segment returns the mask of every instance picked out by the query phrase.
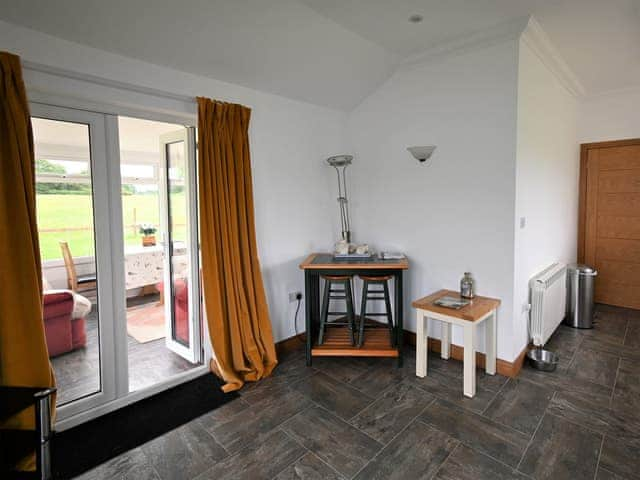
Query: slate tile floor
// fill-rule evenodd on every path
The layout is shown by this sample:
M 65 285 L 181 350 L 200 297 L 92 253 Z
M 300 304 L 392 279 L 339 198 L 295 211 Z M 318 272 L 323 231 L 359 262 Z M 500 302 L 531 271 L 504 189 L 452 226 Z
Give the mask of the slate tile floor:
M 517 379 L 486 375 L 478 370 L 478 395 L 473 399 L 462 398 L 462 363 L 430 356 L 429 375 L 424 379 L 415 378 L 415 350 L 407 348 L 405 367 L 398 370 L 389 359 L 316 359 L 313 369 L 305 367 L 302 349 L 285 357 L 272 377 L 244 389 L 238 399 L 81 476 L 85 479 L 281 479 L 407 479 L 430 478 L 439 480 L 520 479 L 640 479 L 640 312 L 598 305 L 596 329 L 581 331 L 561 326 L 547 345 L 561 356 L 560 366 L 555 373 L 541 373 L 525 367 Z

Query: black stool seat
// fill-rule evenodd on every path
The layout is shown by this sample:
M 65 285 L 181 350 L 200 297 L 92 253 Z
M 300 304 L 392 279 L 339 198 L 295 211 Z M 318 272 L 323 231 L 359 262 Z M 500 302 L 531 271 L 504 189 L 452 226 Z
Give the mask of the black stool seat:
M 324 341 L 325 331 L 328 326 L 348 326 L 352 345 L 356 344 L 355 336 L 356 324 L 356 318 L 354 309 L 353 294 L 351 285 L 352 277 L 348 275 L 323 275 L 322 277 L 325 281 L 325 283 L 318 341 L 318 345 L 322 345 Z M 346 311 L 329 311 L 330 305 L 332 300 L 345 300 L 346 307 Z M 330 322 L 329 317 L 339 317 Z
M 384 327 L 388 328 L 390 336 L 390 343 L 393 348 L 395 345 L 393 319 L 389 292 L 388 281 L 393 277 L 390 275 L 382 275 L 378 276 L 366 275 L 359 275 L 363 282 L 360 316 L 358 343 L 358 347 L 363 347 L 365 331 L 365 325 L 367 317 L 387 317 L 387 326 L 367 324 L 366 328 L 377 328 Z M 369 301 L 384 301 L 385 307 L 385 311 L 381 313 L 367 313 L 367 306 Z M 381 289 L 369 289 L 375 285 L 381 286 Z

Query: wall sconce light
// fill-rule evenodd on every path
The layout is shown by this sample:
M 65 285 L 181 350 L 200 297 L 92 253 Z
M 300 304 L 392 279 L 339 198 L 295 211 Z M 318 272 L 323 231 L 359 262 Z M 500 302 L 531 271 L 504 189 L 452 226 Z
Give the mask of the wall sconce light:
M 413 156 L 416 159 L 420 162 L 423 163 L 431 157 L 436 147 L 435 145 L 428 145 L 426 146 L 415 146 L 407 147 L 407 149 Z

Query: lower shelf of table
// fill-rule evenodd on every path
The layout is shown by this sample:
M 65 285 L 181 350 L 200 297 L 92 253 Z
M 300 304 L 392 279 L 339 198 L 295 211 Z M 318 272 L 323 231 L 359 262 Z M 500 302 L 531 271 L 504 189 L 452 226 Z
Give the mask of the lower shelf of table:
M 348 327 L 344 326 L 342 327 L 330 327 L 326 329 L 324 341 L 322 345 L 314 345 L 311 351 L 311 355 L 316 357 L 323 356 L 349 356 L 372 357 L 398 357 L 399 353 L 397 348 L 391 346 L 390 342 L 389 333 L 386 328 L 380 328 L 365 330 L 365 338 L 362 347 L 352 346 Z

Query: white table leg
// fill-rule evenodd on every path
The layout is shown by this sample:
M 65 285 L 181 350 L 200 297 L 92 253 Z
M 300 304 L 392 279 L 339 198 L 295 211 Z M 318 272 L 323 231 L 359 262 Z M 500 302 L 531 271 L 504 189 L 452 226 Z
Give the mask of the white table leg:
M 417 323 L 416 346 L 416 376 L 423 378 L 427 375 L 427 365 L 428 347 L 427 343 L 428 339 L 428 319 L 421 310 L 417 310 Z
M 441 325 L 442 330 L 441 339 L 441 359 L 449 359 L 450 357 L 451 328 L 451 324 L 442 320 Z
M 474 397 L 476 390 L 476 365 L 475 342 L 475 326 L 471 321 L 468 324 L 464 326 L 464 395 L 468 397 Z
M 496 321 L 497 313 L 495 309 L 489 318 L 485 321 L 486 325 L 485 329 L 486 343 L 486 364 L 485 369 L 487 374 L 495 375 L 496 371 L 497 329 Z

